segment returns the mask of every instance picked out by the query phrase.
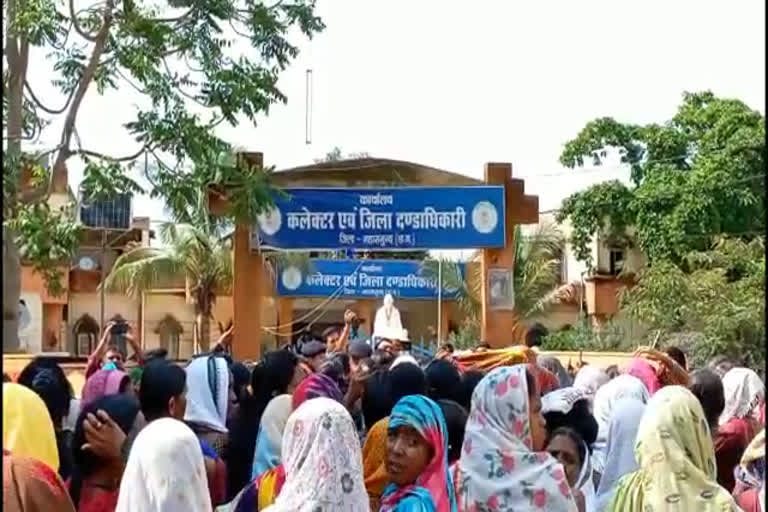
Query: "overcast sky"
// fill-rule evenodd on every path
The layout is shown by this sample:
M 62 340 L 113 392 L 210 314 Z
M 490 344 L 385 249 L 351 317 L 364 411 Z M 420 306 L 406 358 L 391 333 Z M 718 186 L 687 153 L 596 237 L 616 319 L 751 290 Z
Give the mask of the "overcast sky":
M 719 95 L 741 99 L 751 107 L 765 112 L 765 1 L 649 0 L 644 1 L 588 0 L 571 1 L 318 0 L 318 11 L 328 28 L 311 42 L 298 37 L 302 54 L 282 76 L 279 84 L 289 103 L 275 107 L 254 126 L 246 123 L 219 131 L 231 143 L 265 154 L 265 162 L 280 169 L 310 163 L 337 145 L 346 153 L 363 151 L 377 157 L 407 160 L 481 178 L 485 161 L 510 161 L 517 176 L 526 177 L 526 192 L 539 194 L 541 210 L 556 208 L 568 194 L 605 179 L 626 178 L 627 172 L 613 165 L 596 172 L 568 171 L 557 164 L 562 145 L 590 119 L 607 115 L 630 123 L 661 122 L 672 116 L 683 92 L 710 89 Z M 139 96 L 127 86 L 103 98 L 90 91 L 81 110 L 77 127 L 85 147 L 116 155 L 127 154 L 138 147 L 119 125 L 132 115 Z M 312 145 L 305 144 L 305 70 L 313 69 Z M 161 219 L 163 205 L 140 197 L 134 203 L 134 215 Z M 48 80 L 42 58 L 35 58 L 30 72 L 33 85 Z M 75 189 L 82 177 L 82 163 L 70 159 L 70 183 Z M 57 122 L 48 133 L 49 141 L 57 140 Z

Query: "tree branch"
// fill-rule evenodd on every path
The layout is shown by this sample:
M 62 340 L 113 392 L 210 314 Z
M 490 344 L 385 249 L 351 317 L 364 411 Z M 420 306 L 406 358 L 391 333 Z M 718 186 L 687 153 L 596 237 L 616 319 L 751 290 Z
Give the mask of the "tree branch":
M 174 23 L 182 21 L 189 17 L 195 10 L 195 8 L 191 8 L 181 15 L 177 17 L 165 18 L 152 18 L 147 20 L 148 22 L 155 23 Z
M 28 81 L 25 80 L 24 85 L 31 98 L 32 102 L 37 105 L 37 107 L 41 109 L 47 113 L 53 115 L 57 115 L 62 113 L 66 110 L 70 103 L 74 95 L 74 88 L 70 93 L 68 97 L 64 106 L 60 109 L 51 109 L 42 104 L 42 103 L 37 97 L 34 93 L 30 86 Z
M 70 144 L 73 133 L 78 112 L 88 88 L 93 79 L 106 43 L 113 19 L 113 0 L 108 0 L 104 9 L 103 23 L 96 37 L 89 62 L 84 70 L 70 106 L 62 130 L 61 143 L 62 147 L 58 153 L 56 160 L 52 168 L 52 174 L 63 172 L 66 160 L 71 156 Z M 48 190 L 49 195 L 52 188 L 53 179 L 50 180 Z M 73 0 L 69 0 L 71 7 Z
M 74 0 L 69 0 L 69 7 L 71 19 L 73 27 L 78 34 L 85 39 L 92 42 L 96 42 L 98 35 L 89 34 L 81 27 L 77 18 L 78 12 L 75 11 Z
M 136 159 L 144 153 L 148 151 L 152 151 L 151 145 L 147 144 L 142 147 L 136 153 L 122 157 L 115 157 L 94 151 L 83 149 L 79 149 L 71 152 L 74 155 L 83 155 L 105 160 L 117 162 L 131 161 Z

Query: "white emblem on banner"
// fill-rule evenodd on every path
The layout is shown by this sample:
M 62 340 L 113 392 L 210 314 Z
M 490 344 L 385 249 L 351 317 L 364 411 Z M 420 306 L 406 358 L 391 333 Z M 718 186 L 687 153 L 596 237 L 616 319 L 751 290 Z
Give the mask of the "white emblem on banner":
M 288 290 L 292 291 L 298 289 L 302 282 L 302 275 L 300 270 L 294 266 L 292 266 L 283 270 L 282 275 L 282 282 L 284 287 Z
M 491 233 L 496 227 L 498 223 L 498 214 L 497 210 L 493 204 L 487 201 L 481 201 L 475 205 L 472 211 L 472 223 L 475 230 L 480 233 L 485 234 Z
M 258 218 L 258 223 L 260 228 L 263 233 L 269 236 L 273 235 L 280 230 L 282 222 L 282 216 L 278 208 L 272 208 L 272 209 L 259 215 Z

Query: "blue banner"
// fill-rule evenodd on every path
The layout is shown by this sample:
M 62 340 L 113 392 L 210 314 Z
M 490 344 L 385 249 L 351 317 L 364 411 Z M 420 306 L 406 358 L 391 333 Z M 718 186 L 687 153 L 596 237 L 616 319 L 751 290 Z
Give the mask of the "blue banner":
M 290 266 L 280 269 L 277 287 L 279 296 L 306 297 L 328 297 L 334 294 L 341 298 L 379 298 L 390 292 L 395 298 L 420 299 L 435 299 L 438 295 L 436 279 L 427 277 L 419 261 L 399 260 L 337 260 L 313 259 L 309 269 L 304 271 L 295 266 Z M 448 300 L 455 298 L 456 290 L 443 290 L 442 297 Z M 462 273 L 465 268 L 462 263 Z
M 287 197 L 275 199 L 276 207 L 260 217 L 252 235 L 259 238 L 253 241 L 265 248 L 307 250 L 318 249 L 395 250 L 487 248 L 503 247 L 505 239 L 505 216 L 504 189 L 500 186 L 469 186 L 465 187 L 418 187 L 375 189 L 301 188 L 285 190 Z

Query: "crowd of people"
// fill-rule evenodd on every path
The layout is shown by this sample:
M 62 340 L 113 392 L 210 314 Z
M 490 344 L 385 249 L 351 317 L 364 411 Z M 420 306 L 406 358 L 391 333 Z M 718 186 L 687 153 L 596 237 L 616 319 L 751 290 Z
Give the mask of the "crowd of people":
M 150 512 L 154 511 L 469 512 L 540 510 L 570 512 L 728 511 L 765 512 L 765 384 L 755 372 L 723 357 L 691 372 L 680 349 L 639 352 L 625 368 L 604 369 L 588 364 L 566 369 L 557 358 L 537 355 L 505 365 L 497 352 L 480 345 L 476 354 L 464 361 L 447 345 L 431 361 L 417 361 L 405 340 L 355 338 L 344 328 L 266 353 L 256 364 L 235 362 L 221 346 L 182 365 L 166 359 L 164 352 L 137 355 L 138 366 L 130 374 L 125 371 L 125 355 L 118 347 L 101 344 L 88 365 L 87 380 L 78 400 L 61 367 L 48 358 L 35 358 L 15 380 L 3 383 L 3 509 L 7 511 Z M 489 353 L 490 367 L 475 363 Z

